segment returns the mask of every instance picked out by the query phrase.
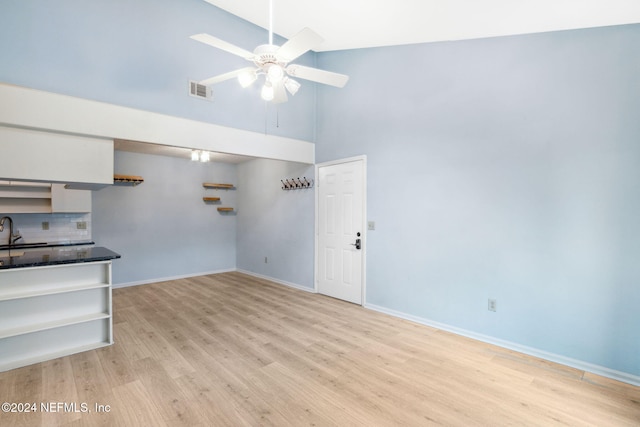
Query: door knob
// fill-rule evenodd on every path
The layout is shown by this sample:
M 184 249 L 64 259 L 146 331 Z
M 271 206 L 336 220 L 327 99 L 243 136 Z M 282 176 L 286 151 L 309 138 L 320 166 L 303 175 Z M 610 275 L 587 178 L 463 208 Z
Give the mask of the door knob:
M 354 246 L 355 246 L 357 250 L 360 250 L 361 248 L 361 239 L 359 238 L 357 238 L 355 243 L 350 244 Z

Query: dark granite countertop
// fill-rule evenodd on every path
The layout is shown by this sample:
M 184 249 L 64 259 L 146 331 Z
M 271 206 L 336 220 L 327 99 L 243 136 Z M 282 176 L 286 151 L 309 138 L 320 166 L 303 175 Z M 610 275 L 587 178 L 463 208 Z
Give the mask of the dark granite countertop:
M 12 247 L 6 255 L 0 255 L 0 270 L 15 268 L 46 266 L 54 265 L 113 260 L 121 257 L 120 255 L 104 247 L 91 247 L 73 246 L 66 245 L 39 249 L 37 250 L 26 251 Z
M 94 245 L 95 242 L 87 240 L 73 240 L 75 241 L 53 242 L 48 242 L 26 243 L 17 243 L 10 245 L 4 244 L 0 245 L 0 251 L 9 250 L 17 250 L 37 248 L 51 248 L 56 247 L 71 246 Z

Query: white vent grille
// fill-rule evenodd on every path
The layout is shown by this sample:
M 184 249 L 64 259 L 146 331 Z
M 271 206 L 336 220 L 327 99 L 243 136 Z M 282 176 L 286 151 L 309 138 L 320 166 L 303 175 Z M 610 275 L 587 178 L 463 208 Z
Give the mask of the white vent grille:
M 212 92 L 210 88 L 204 85 L 202 85 L 195 81 L 189 81 L 189 94 L 194 97 L 202 99 L 211 100 L 212 98 Z

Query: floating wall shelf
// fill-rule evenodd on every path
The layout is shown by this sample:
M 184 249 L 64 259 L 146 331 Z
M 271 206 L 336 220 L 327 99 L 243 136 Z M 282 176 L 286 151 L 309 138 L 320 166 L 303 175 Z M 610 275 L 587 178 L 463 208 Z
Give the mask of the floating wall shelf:
M 135 186 L 145 181 L 144 180 L 141 176 L 114 174 L 113 181 L 114 179 L 114 184 L 129 184 Z
M 232 184 L 220 183 L 203 183 L 203 186 L 206 188 L 223 189 L 233 189 L 234 187 L 234 185 Z
M 235 188 L 233 184 L 223 183 L 208 183 L 206 182 L 201 185 L 207 189 L 217 189 L 230 190 L 234 190 Z M 220 197 L 203 197 L 203 201 L 206 203 L 217 203 L 221 201 Z M 230 213 L 234 212 L 234 208 L 230 207 L 218 207 L 217 210 L 221 213 Z

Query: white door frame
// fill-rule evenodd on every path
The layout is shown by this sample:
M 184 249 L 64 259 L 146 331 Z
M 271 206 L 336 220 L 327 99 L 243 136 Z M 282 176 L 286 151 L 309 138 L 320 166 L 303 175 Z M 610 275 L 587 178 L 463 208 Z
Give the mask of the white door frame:
M 367 155 L 362 155 L 315 164 L 315 230 L 314 237 L 315 241 L 314 268 L 314 292 L 318 294 L 318 284 L 319 250 L 318 246 L 319 242 L 319 192 L 318 188 L 319 182 L 319 167 L 329 166 L 357 161 L 363 161 L 363 186 L 362 190 L 363 204 L 363 210 L 362 215 L 363 221 L 361 234 L 362 236 L 362 283 L 362 300 L 360 305 L 364 307 L 366 300 L 366 256 L 368 243 L 367 236 Z

